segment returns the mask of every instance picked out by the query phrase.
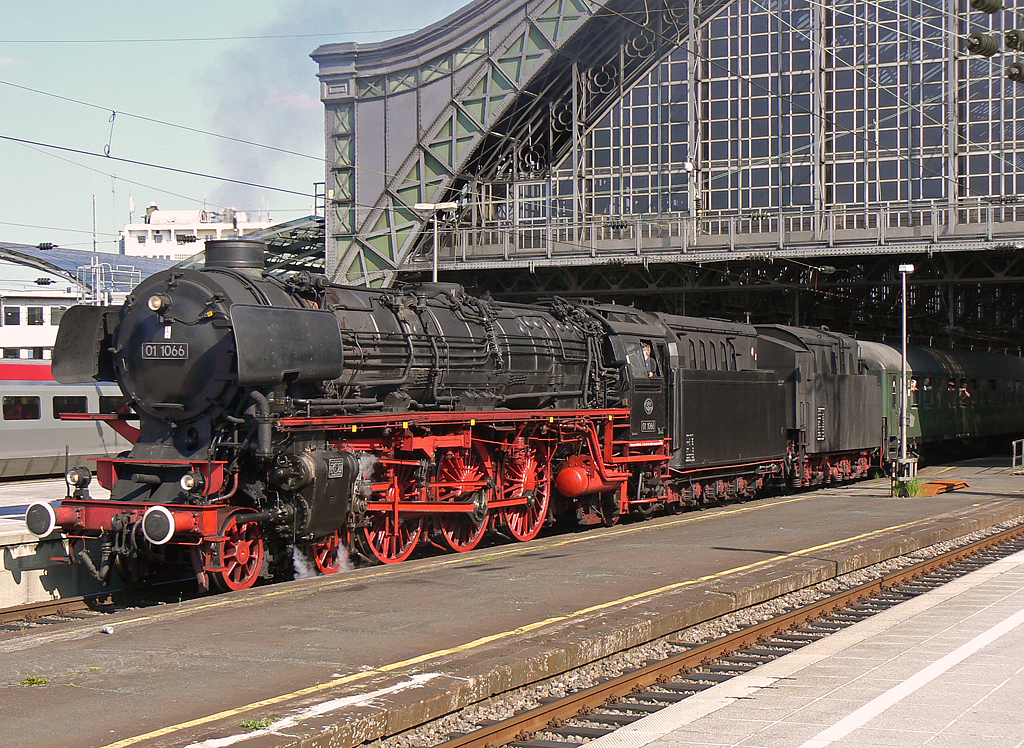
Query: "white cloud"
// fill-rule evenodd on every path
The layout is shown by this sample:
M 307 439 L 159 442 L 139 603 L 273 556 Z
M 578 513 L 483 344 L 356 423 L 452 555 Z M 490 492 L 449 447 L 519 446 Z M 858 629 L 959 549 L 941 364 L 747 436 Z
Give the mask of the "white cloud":
M 23 64 L 21 60 L 18 60 L 14 58 L 6 57 L 0 57 L 0 67 L 17 66 Z

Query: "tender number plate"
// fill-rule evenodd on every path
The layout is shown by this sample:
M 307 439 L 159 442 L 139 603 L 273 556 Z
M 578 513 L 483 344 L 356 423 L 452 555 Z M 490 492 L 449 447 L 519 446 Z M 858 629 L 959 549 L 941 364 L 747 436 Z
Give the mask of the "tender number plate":
M 188 343 L 171 343 L 142 343 L 142 348 L 141 352 L 143 360 L 187 360 L 189 357 L 189 352 Z

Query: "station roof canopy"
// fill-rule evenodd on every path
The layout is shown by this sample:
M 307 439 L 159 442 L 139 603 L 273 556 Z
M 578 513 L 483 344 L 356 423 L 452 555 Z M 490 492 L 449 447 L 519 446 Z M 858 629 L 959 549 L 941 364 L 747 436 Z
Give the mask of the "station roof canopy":
M 0 242 L 0 261 L 6 261 L 88 284 L 88 278 L 79 273 L 79 268 L 87 268 L 95 263 L 110 265 L 112 270 L 137 271 L 142 278 L 176 265 L 170 260 L 71 249 Z M 283 223 L 249 234 L 245 238 L 262 240 L 267 244 L 266 257 L 268 272 L 280 275 L 289 275 L 303 271 L 323 273 L 325 260 L 324 229 L 324 217 L 309 216 Z M 205 256 L 201 253 L 178 264 L 183 267 L 201 266 Z
M 56 246 L 48 249 L 45 244 L 37 246 L 0 242 L 0 260 L 32 268 L 76 281 L 80 280 L 78 273 L 79 268 L 88 267 L 95 264 L 107 264 L 114 270 L 136 270 L 144 277 L 175 264 L 168 260 L 143 257 L 132 257 L 118 254 L 69 249 Z

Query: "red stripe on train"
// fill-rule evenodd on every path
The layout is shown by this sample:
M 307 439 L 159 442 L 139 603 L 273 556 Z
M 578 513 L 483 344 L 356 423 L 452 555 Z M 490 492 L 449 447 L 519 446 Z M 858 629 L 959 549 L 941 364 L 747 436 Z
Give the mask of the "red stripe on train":
M 11 362 L 0 362 L 0 380 L 7 381 L 54 381 L 49 362 L 21 362 L 17 363 Z

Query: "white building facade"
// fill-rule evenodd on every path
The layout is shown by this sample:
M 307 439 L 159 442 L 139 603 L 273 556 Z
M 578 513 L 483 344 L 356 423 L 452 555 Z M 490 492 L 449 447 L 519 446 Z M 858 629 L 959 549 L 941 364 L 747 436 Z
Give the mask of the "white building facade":
M 174 261 L 182 261 L 202 251 L 206 240 L 239 237 L 273 225 L 273 221 L 250 221 L 247 213 L 231 209 L 215 210 L 180 210 L 162 211 L 153 202 L 147 209 L 143 223 L 127 223 L 121 233 L 122 253 L 127 256 L 159 258 Z
M 60 320 L 69 306 L 79 303 L 81 297 L 73 284 L 42 287 L 31 283 L 21 284 L 6 284 L 0 288 L 0 349 L 3 359 L 50 359 Z

